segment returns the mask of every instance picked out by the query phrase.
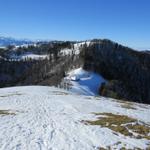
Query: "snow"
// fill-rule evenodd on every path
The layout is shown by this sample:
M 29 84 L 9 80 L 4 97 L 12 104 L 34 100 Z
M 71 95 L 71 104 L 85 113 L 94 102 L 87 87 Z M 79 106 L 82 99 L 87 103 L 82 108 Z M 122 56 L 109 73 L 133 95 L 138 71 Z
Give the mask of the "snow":
M 76 69 L 68 73 L 68 75 L 64 80 L 64 82 L 68 83 L 71 87 L 70 86 L 70 91 L 76 93 L 83 95 L 87 95 L 91 96 L 98 95 L 98 92 L 100 87 L 102 83 L 106 82 L 106 80 L 101 76 L 100 75 L 93 72 L 89 72 L 84 70 L 85 69 L 79 68 L 77 69 Z
M 44 59 L 48 58 L 48 55 L 44 55 L 32 54 L 29 54 L 21 56 L 21 59 L 29 58 L 36 59 Z
M 21 47 L 24 48 L 29 48 L 27 47 L 32 46 L 36 47 L 38 45 L 35 43 L 31 43 L 33 44 L 25 44 L 19 45 L 15 45 L 15 49 L 17 49 Z
M 78 50 L 80 49 L 74 49 L 64 48 L 66 49 L 62 49 L 61 52 L 64 56 L 67 55 L 72 55 L 72 53 L 75 53 L 73 54 L 78 55 L 80 51 Z
M 89 46 L 91 42 L 90 41 L 86 41 L 84 42 L 79 42 L 74 44 L 74 48 L 68 49 L 70 48 L 65 48 L 61 50 L 62 54 L 65 55 L 72 55 L 72 51 L 75 55 L 79 55 L 80 51 L 80 48 L 86 44 L 88 46 Z
M 11 55 L 10 58 L 11 59 L 23 60 L 28 59 L 34 59 L 35 60 L 44 59 L 48 58 L 48 55 L 43 55 L 28 53 L 24 53 L 26 54 L 18 55 Z
M 74 44 L 74 48 L 77 49 L 78 49 L 82 46 L 86 44 L 88 47 L 90 45 L 91 41 L 83 41 L 85 42 L 81 42 Z
M 4 46 L 0 46 L 0 49 L 6 49 L 6 47 Z
M 52 87 L 36 86 L 29 86 L 25 87 L 20 87 L 6 88 L 0 89 L 0 110 L 9 110 L 12 112 L 16 113 L 16 115 L 8 115 L 4 116 L 0 115 L 0 150 L 10 150 L 15 149 L 26 150 L 92 150 L 97 149 L 100 147 L 104 147 L 109 146 L 113 149 L 119 149 L 125 145 L 126 145 L 126 148 L 134 149 L 136 147 L 143 149 L 145 149 L 150 142 L 145 139 L 136 139 L 118 134 L 119 135 L 114 134 L 110 129 L 106 128 L 102 128 L 98 126 L 85 125 L 82 121 L 96 118 L 92 112 L 109 112 L 117 114 L 121 114 L 136 118 L 147 123 L 150 123 L 150 106 L 146 105 L 140 109 L 133 110 L 133 109 L 126 110 L 125 108 L 118 107 L 119 104 L 114 100 L 101 97 L 84 96 L 73 94 L 57 88 Z M 118 145 L 115 144 L 120 141 L 122 143 Z

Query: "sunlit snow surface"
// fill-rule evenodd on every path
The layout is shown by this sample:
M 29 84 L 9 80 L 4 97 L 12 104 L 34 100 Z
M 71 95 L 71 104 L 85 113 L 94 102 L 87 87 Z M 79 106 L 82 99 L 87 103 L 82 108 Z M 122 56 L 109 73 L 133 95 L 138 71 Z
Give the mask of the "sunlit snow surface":
M 120 114 L 127 115 L 131 117 L 136 118 L 149 124 L 150 122 L 150 106 L 146 105 L 138 104 L 136 105 L 137 109 L 127 109 L 119 107 L 119 103 L 111 99 L 100 97 L 86 96 L 76 95 L 53 87 L 33 86 L 29 86 L 25 87 L 20 87 L 6 88 L 0 89 L 0 110 L 8 110 L 15 113 L 17 115 L 0 115 L 0 150 L 90 150 L 99 149 L 99 147 L 104 147 L 109 146 L 113 149 L 118 149 L 126 144 L 126 148 L 134 149 L 134 147 L 138 147 L 142 149 L 146 148 L 149 141 L 145 139 L 136 139 L 124 136 L 119 134 L 117 135 L 113 133 L 110 129 L 106 128 L 102 128 L 98 126 L 85 125 L 81 120 L 93 120 L 96 116 L 91 112 L 110 112 L 116 114 Z M 121 141 L 121 144 L 117 145 L 114 144 Z
M 28 53 L 23 54 L 18 56 L 16 55 L 12 55 L 11 54 L 10 59 L 22 60 L 29 59 L 39 60 L 40 58 L 42 60 L 48 58 L 48 55 L 43 55 Z
M 91 96 L 98 95 L 100 87 L 103 82 L 107 82 L 106 81 L 103 77 L 98 74 L 91 72 L 86 71 L 81 68 L 77 69 L 76 69 L 68 73 L 67 78 L 66 76 L 65 80 L 70 82 L 71 87 L 70 91 L 74 92 L 75 93 L 83 95 L 87 95 Z

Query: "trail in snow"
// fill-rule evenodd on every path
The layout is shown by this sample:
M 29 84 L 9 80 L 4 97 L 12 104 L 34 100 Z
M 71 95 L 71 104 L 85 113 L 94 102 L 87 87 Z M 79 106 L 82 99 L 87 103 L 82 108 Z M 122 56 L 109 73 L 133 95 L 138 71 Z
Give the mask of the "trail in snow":
M 0 116 L 0 149 L 3 150 L 21 149 L 34 150 L 91 150 L 98 149 L 101 145 L 101 147 L 112 146 L 119 141 L 123 142 L 122 143 L 122 147 L 126 143 L 126 147 L 131 149 L 135 147 L 146 148 L 148 141 L 135 139 L 128 137 L 114 135 L 112 131 L 106 128 L 101 128 L 97 126 L 88 126 L 83 123 L 82 124 L 82 120 L 94 119 L 96 117 L 91 112 L 109 112 L 122 114 L 137 118 L 150 124 L 150 107 L 145 105 L 144 104 L 145 108 L 141 108 L 137 110 L 127 110 L 117 106 L 119 105 L 114 101 L 108 100 L 104 98 L 97 98 L 100 100 L 96 100 L 96 98 L 88 96 L 81 96 L 72 94 L 56 88 L 39 86 L 35 87 L 32 86 L 28 87 L 24 87 L 6 88 L 0 89 L 0 110 L 10 110 L 14 111 L 17 115 Z

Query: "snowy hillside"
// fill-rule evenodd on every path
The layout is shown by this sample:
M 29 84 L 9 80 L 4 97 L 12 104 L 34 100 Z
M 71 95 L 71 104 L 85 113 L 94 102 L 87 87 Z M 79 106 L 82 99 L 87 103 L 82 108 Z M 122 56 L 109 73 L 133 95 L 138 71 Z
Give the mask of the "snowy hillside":
M 133 103 L 119 101 L 101 97 L 86 96 L 76 95 L 53 87 L 31 86 L 23 87 L 6 88 L 0 89 L 0 150 L 10 150 L 14 149 L 19 150 L 85 150 L 112 149 L 138 149 L 136 148 L 145 149 L 150 146 L 150 106 L 148 105 Z
M 73 92 L 77 94 L 85 95 L 90 96 L 98 95 L 98 92 L 100 87 L 103 82 L 107 82 L 106 81 L 103 77 L 98 74 L 91 72 L 86 71 L 81 68 L 79 68 L 74 70 L 73 70 L 69 72 L 67 77 L 64 80 L 65 83 L 69 85 L 69 91 Z
M 48 55 L 42 55 L 30 53 L 24 53 L 26 54 L 18 55 L 10 55 L 10 59 L 16 60 L 20 60 L 31 59 L 37 60 L 41 59 L 45 59 L 48 58 Z

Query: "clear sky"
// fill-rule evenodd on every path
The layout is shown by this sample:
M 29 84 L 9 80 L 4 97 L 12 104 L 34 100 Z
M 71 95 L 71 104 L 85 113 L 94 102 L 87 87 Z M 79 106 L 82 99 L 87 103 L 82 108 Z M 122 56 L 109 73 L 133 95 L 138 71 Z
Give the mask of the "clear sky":
M 0 35 L 9 36 L 19 38 L 39 39 L 66 40 L 82 40 L 96 38 L 108 38 L 128 46 L 136 48 L 150 48 L 150 0 L 0 0 Z

